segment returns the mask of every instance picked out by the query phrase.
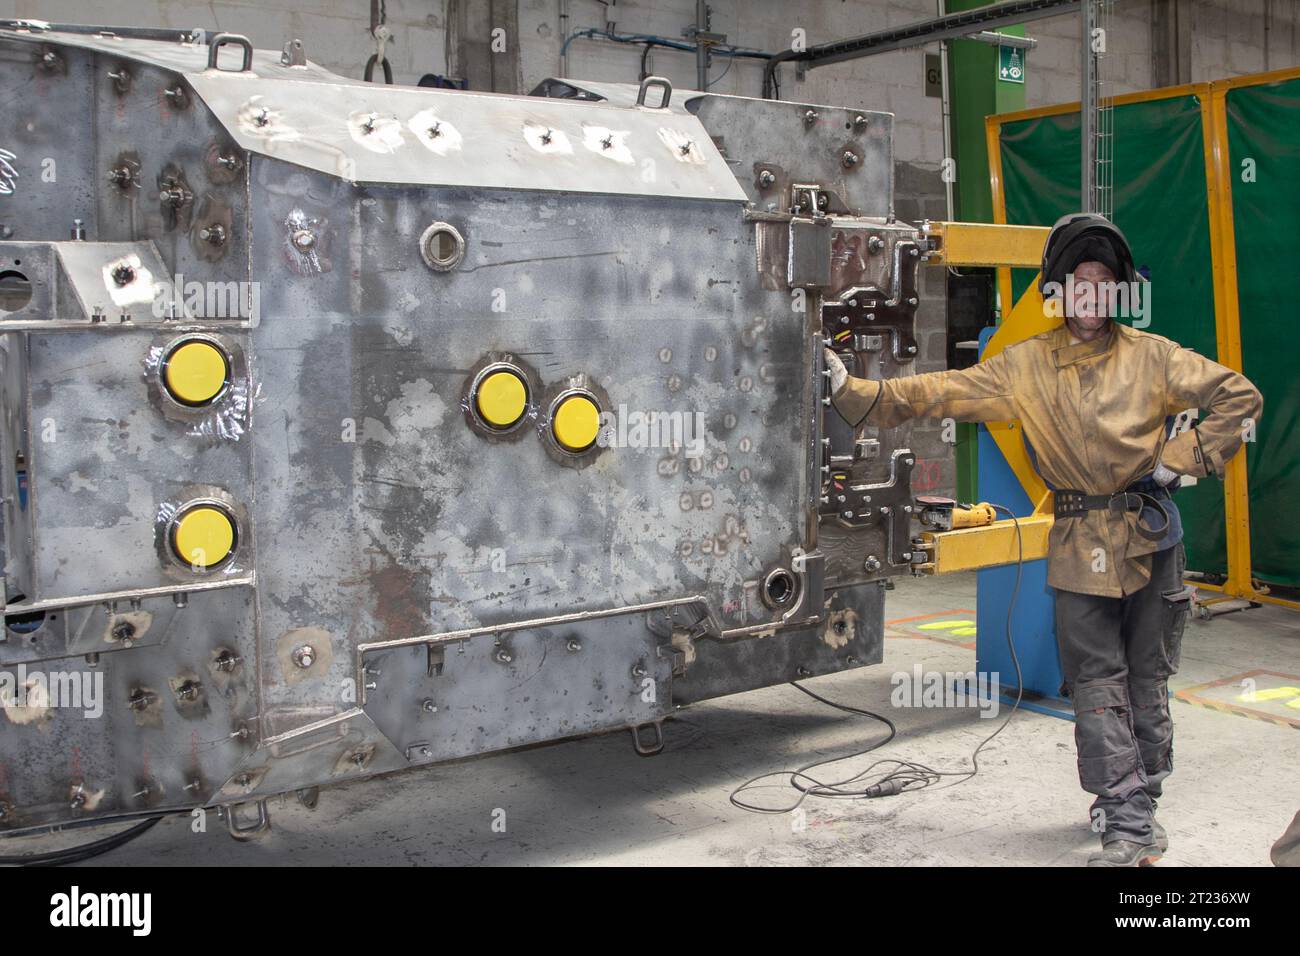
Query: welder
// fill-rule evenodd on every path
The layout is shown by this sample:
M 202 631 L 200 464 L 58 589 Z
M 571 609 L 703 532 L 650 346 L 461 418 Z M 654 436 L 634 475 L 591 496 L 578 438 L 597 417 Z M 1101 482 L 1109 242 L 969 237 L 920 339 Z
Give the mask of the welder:
M 1118 228 L 1100 215 L 1065 215 L 1051 230 L 1044 249 L 1039 285 L 1048 314 L 1064 319 L 1054 329 L 1011 346 L 972 367 L 879 381 L 851 376 L 836 353 L 825 350 L 834 406 L 849 423 L 893 427 L 913 418 L 995 421 L 1018 419 L 1036 468 L 1054 494 L 1055 519 L 1048 544 L 1048 583 L 1055 591 L 1055 627 L 1065 686 L 1074 706 L 1079 779 L 1094 797 L 1090 825 L 1101 835 L 1102 849 L 1088 859 L 1089 866 L 1139 866 L 1159 860 L 1169 841 L 1153 814 L 1172 766 L 1172 728 L 1166 681 L 1175 673 L 1192 591 L 1182 583 L 1185 561 L 1180 517 L 1170 495 L 1182 476 L 1223 478 L 1225 465 L 1254 434 L 1263 403 L 1258 390 L 1243 376 L 1170 340 L 1117 321 L 1139 315 L 1149 324 L 1150 286 L 1137 272 L 1128 242 Z M 1199 411 L 1199 421 L 1180 431 L 1173 423 L 1189 409 Z

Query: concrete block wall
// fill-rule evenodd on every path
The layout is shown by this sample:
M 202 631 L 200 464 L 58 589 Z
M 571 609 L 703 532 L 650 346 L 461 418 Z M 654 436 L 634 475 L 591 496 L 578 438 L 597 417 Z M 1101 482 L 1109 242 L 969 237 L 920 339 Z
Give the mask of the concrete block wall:
M 1078 15 L 1039 20 L 1026 25 L 1026 34 L 1037 41 L 1037 46 L 1028 54 L 1025 93 L 1027 108 L 1078 101 L 1080 97 L 1081 69 L 1080 64 L 1081 33 Z M 1149 89 L 1153 86 L 1151 8 L 1144 0 L 1120 0 L 1113 9 L 1106 35 L 1106 50 L 1100 67 L 1106 93 L 1115 95 Z
M 1295 0 L 1186 0 L 1190 8 L 1191 52 L 1191 81 L 1198 82 L 1291 67 L 1300 64 L 1300 3 Z

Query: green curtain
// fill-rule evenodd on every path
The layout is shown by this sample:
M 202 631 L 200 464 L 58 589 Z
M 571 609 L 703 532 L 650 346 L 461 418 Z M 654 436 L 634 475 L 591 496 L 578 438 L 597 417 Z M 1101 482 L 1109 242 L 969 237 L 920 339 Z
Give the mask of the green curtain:
M 1138 268 L 1151 278 L 1151 307 L 1146 331 L 1162 335 L 1213 359 L 1217 357 L 1207 194 L 1200 100 L 1191 95 L 1118 106 L 1114 110 L 1114 220 L 1129 240 Z M 1004 123 L 999 134 L 1008 223 L 1047 226 L 1080 207 L 1080 125 L 1078 112 Z M 1223 484 L 1211 477 L 1178 491 L 1176 499 L 1184 520 L 1189 569 L 1226 573 Z M 1013 270 L 1013 286 L 1017 299 L 1034 276 L 1030 270 Z
M 1300 467 L 1300 380 L 1297 369 L 1297 297 L 1300 287 L 1294 251 L 1300 248 L 1300 81 L 1296 80 L 1231 89 L 1226 94 L 1228 136 L 1244 371 L 1264 395 L 1264 410 L 1254 443 L 1247 446 L 1252 568 L 1255 577 L 1276 584 L 1300 587 L 1300 508 Z

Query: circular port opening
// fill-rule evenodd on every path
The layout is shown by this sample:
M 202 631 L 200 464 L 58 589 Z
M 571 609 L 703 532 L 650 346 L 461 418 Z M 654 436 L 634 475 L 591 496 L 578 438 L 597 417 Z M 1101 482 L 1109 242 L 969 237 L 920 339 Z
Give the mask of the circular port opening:
M 47 616 L 45 612 L 29 612 L 9 615 L 5 617 L 5 626 L 10 632 L 21 635 L 28 635 L 34 633 L 44 625 Z M 9 595 L 9 602 L 18 603 L 24 600 L 26 595 L 19 593 Z
M 173 552 L 178 559 L 197 573 L 209 571 L 225 563 L 233 556 L 238 540 L 236 523 L 233 517 L 223 506 L 209 502 L 190 504 L 177 514 L 171 525 L 171 543 Z
M 32 298 L 32 284 L 25 274 L 16 270 L 5 270 L 0 273 L 0 312 L 15 312 L 27 306 Z
M 222 349 L 207 340 L 191 339 L 179 343 L 169 351 L 162 365 L 162 381 L 169 396 L 180 404 L 190 407 L 199 407 L 213 403 L 225 393 L 230 383 L 230 361 Z
M 436 271 L 450 271 L 460 264 L 465 254 L 465 240 L 459 231 L 449 223 L 435 222 L 427 228 L 421 237 L 420 244 L 421 255 L 427 265 Z
M 798 587 L 797 582 L 793 574 L 786 569 L 778 568 L 769 573 L 763 584 L 763 596 L 765 601 L 770 607 L 777 608 L 786 607 L 792 603 L 796 595 Z

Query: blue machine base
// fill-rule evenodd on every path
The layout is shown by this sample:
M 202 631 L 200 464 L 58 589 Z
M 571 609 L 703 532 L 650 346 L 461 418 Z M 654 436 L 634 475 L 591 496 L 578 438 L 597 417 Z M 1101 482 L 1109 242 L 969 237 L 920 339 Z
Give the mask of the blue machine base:
M 1030 711 L 1067 720 L 1073 722 L 1074 718 L 1073 707 L 1070 701 L 1057 697 L 1045 697 L 1031 696 L 1028 692 L 1020 701 L 1018 709 Z M 999 717 L 1016 706 L 1016 687 L 1002 687 L 998 695 L 999 705 Z M 959 695 L 967 690 L 967 684 L 962 680 L 954 680 L 952 684 L 954 696 Z M 989 699 L 979 694 L 978 699 L 981 705 Z

